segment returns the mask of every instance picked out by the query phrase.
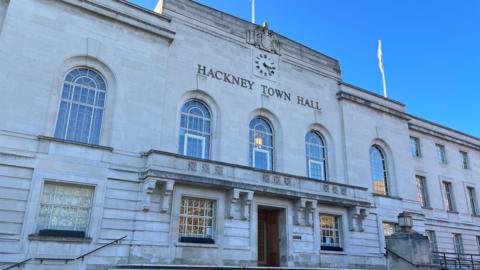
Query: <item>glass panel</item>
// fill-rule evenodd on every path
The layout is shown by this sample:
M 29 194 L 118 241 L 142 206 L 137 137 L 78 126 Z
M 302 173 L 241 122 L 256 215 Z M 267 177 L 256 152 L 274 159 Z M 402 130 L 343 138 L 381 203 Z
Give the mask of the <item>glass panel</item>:
M 199 158 L 204 158 L 204 138 L 193 137 L 192 135 L 187 134 L 186 137 L 186 142 L 185 153 L 183 153 L 187 156 Z
M 254 157 L 255 163 L 254 167 L 258 169 L 269 170 L 269 152 L 264 151 L 257 149 L 255 149 L 254 152 Z
M 182 106 L 180 120 L 180 130 L 179 149 L 179 153 L 185 155 L 200 158 L 209 158 L 210 136 L 211 126 L 210 112 L 204 104 L 195 100 L 190 100 Z M 190 135 L 194 135 L 196 139 L 191 139 Z M 202 141 L 201 146 L 198 140 Z
M 179 231 L 180 237 L 184 237 L 207 238 L 213 239 L 214 233 L 214 201 L 205 199 L 186 198 L 182 198 L 180 212 Z
M 387 176 L 387 171 L 385 158 L 383 153 L 378 146 L 372 146 L 370 152 L 371 167 L 371 171 L 373 183 L 373 192 L 377 194 L 388 195 Z
M 340 230 L 340 217 L 336 216 L 325 215 L 321 215 L 320 218 L 321 240 L 321 246 L 336 247 L 341 247 Z

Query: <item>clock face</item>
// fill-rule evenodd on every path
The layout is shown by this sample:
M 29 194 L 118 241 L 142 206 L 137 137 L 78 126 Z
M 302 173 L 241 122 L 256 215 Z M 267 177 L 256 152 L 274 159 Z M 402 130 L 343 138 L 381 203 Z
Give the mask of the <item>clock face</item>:
M 277 71 L 276 62 L 273 58 L 268 55 L 264 53 L 260 53 L 255 56 L 254 61 L 254 68 L 257 73 L 263 76 L 268 78 L 273 77 L 276 73 Z

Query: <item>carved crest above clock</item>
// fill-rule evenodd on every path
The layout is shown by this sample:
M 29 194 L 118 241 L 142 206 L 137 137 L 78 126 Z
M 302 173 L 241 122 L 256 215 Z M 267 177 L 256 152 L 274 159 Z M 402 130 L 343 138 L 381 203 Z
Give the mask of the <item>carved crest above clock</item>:
M 247 43 L 251 44 L 260 49 L 268 52 L 273 53 L 280 55 L 280 43 L 277 35 L 273 31 L 269 30 L 267 22 L 265 22 L 263 26 L 256 26 L 256 28 L 252 29 L 247 32 Z

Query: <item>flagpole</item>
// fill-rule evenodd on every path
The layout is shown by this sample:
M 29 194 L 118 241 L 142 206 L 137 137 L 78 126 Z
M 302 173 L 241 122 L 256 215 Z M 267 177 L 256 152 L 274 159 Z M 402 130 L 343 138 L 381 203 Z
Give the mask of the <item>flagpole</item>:
M 251 9 L 252 17 L 252 23 L 255 24 L 255 0 L 251 0 L 252 4 L 251 7 L 252 11 Z

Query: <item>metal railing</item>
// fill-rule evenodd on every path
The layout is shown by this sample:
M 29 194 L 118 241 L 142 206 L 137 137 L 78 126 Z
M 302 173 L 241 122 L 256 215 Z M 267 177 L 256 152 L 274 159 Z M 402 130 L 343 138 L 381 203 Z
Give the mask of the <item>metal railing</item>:
M 460 269 L 465 270 L 463 269 L 474 270 L 480 270 L 480 254 L 464 254 L 460 253 L 440 252 L 432 252 L 432 262 L 434 266 L 438 269 L 453 270 Z
M 14 264 L 2 269 L 2 270 L 6 270 L 16 268 L 14 267 L 19 267 L 27 262 L 31 260 L 39 260 L 41 264 L 44 260 L 48 260 L 65 261 L 65 265 L 66 264 L 71 261 L 75 261 L 81 259 L 83 260 L 85 257 L 97 251 L 113 244 L 121 242 L 121 241 L 127 237 L 128 236 L 123 236 L 123 237 L 116 239 L 101 246 L 85 253 L 77 257 L 73 258 L 47 258 L 39 257 L 29 258 Z

